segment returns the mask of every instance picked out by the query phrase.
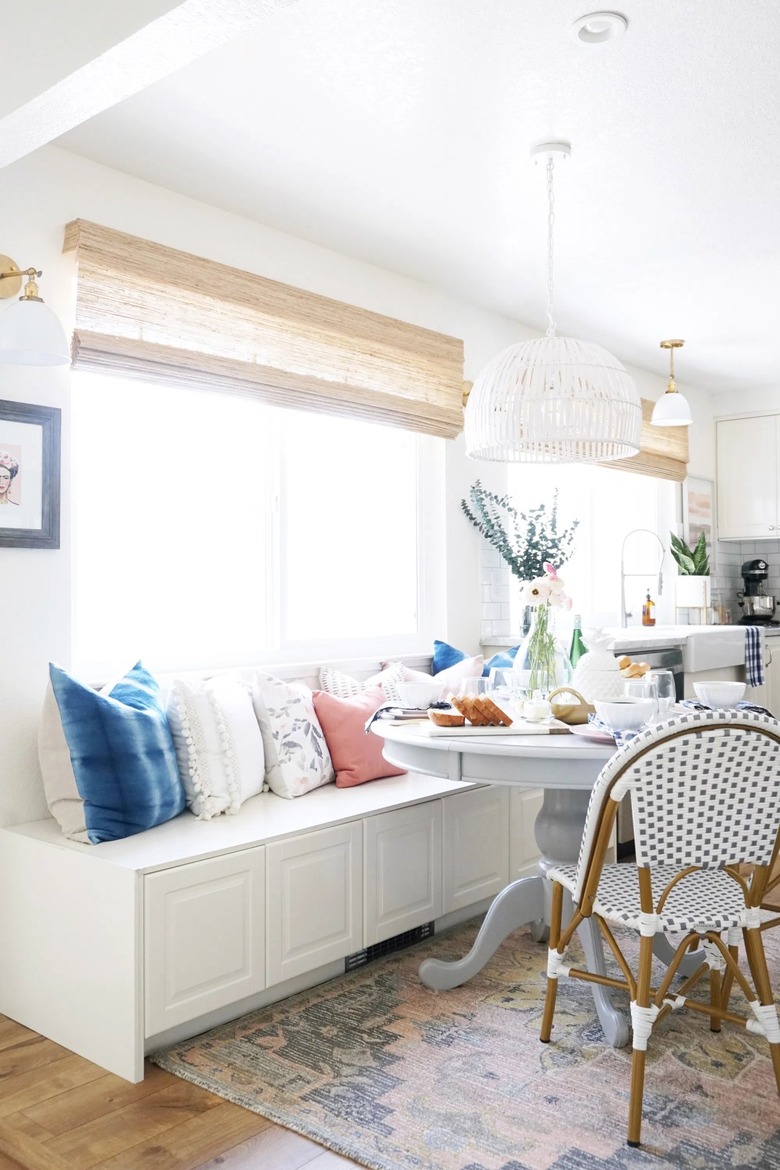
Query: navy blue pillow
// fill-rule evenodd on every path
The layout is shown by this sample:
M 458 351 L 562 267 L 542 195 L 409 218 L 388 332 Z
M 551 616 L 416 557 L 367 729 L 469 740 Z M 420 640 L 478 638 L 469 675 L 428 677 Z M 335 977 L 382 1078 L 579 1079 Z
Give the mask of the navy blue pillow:
M 495 654 L 485 665 L 483 673 L 485 676 L 489 675 L 490 670 L 494 668 L 512 668 L 519 648 L 519 644 L 516 646 Z
M 105 695 L 81 683 L 59 667 L 50 663 L 50 678 L 70 756 L 76 786 L 84 804 L 84 818 L 89 840 L 93 843 L 124 838 L 168 820 L 184 811 L 185 799 L 172 740 L 158 684 L 139 662 Z
M 453 647 L 447 643 L 439 640 L 434 640 L 432 671 L 434 675 L 458 663 L 471 656 L 460 650 Z

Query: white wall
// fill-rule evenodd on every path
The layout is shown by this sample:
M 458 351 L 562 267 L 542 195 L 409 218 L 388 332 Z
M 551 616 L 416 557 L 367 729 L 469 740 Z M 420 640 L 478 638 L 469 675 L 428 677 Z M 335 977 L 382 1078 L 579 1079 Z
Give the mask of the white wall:
M 493 354 L 519 337 L 517 324 L 451 298 L 425 286 L 112 171 L 50 146 L 0 172 L 0 250 L 25 268 L 34 264 L 43 270 L 41 294 L 69 328 L 72 323 L 72 257 L 61 255 L 63 228 L 72 218 L 84 218 L 465 339 L 466 377 L 471 379 Z M 11 824 L 39 818 L 47 813 L 38 772 L 35 735 L 50 659 L 68 666 L 70 659 L 70 556 L 68 403 L 69 371 L 0 366 L 0 398 L 62 407 L 63 414 L 62 541 L 59 551 L 0 549 L 0 564 L 4 584 L 2 634 L 4 668 L 0 677 L 0 740 L 4 748 L 0 783 L 0 824 Z M 480 622 L 476 535 L 460 513 L 459 500 L 481 469 L 464 455 L 462 439 L 448 445 L 448 598 L 440 635 L 465 648 L 477 649 Z
M 72 325 L 72 258 L 61 254 L 64 225 L 73 218 L 84 218 L 465 339 L 465 377 L 473 380 L 484 363 L 503 347 L 534 335 L 534 331 L 420 284 L 137 180 L 49 146 L 0 172 L 0 249 L 23 267 L 35 264 L 44 271 L 41 293 L 67 326 Z M 67 666 L 70 660 L 70 533 L 68 399 L 69 371 L 0 367 L 0 398 L 58 406 L 63 410 L 62 545 L 59 551 L 0 549 L 4 589 L 2 637 L 4 668 L 0 685 L 0 741 L 3 745 L 3 765 L 0 783 L 0 823 L 9 824 L 38 818 L 46 812 L 37 766 L 35 732 L 50 659 Z M 479 536 L 462 517 L 459 501 L 477 476 L 493 489 L 504 488 L 502 465 L 474 462 L 465 457 L 462 438 L 447 445 L 447 613 L 442 615 L 441 636 L 468 650 L 477 649 L 481 614 L 478 563 Z M 714 475 L 709 410 L 681 381 L 680 388 L 692 398 L 697 424 L 691 429 L 692 473 Z M 633 370 L 643 396 L 662 392 L 664 375 Z

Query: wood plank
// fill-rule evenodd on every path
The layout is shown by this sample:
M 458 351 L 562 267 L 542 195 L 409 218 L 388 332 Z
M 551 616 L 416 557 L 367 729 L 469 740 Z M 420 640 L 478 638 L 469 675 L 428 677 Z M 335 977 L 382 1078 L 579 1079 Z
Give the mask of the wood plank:
M 355 1163 L 331 1151 L 325 1151 L 311 1162 L 307 1165 L 307 1170 L 354 1170 Z
M 8 1129 L 3 1121 L 0 1125 L 0 1154 L 27 1170 L 74 1170 L 74 1166 L 65 1162 L 53 1151 L 23 1134 Z
M 151 1139 L 199 1114 L 209 1111 L 222 1103 L 221 1099 L 184 1081 L 176 1080 L 175 1084 L 53 1138 L 46 1147 L 83 1170 L 103 1162 L 128 1147 L 127 1128 L 131 1128 L 137 1144 Z
M 72 1089 L 105 1076 L 105 1071 L 81 1057 L 73 1055 L 54 1062 L 51 1066 L 37 1067 L 3 1080 L 3 1093 L 0 1103 L 0 1117 L 14 1114 L 50 1098 L 66 1093 Z
M 32 1105 L 24 1110 L 26 1115 L 55 1135 L 63 1134 L 128 1106 L 176 1083 L 175 1079 L 156 1066 L 149 1066 L 144 1081 L 134 1084 L 103 1070 L 103 1075 L 74 1088 L 66 1093 Z
M 208 1158 L 210 1166 L 233 1166 L 230 1157 L 234 1148 L 242 1149 L 244 1144 L 255 1135 L 273 1128 L 266 1118 L 223 1100 L 220 1105 L 151 1139 L 129 1147 L 113 1157 L 94 1166 L 92 1170 L 197 1170 Z M 263 1166 L 276 1169 L 276 1162 L 266 1161 Z M 285 1170 L 286 1163 L 280 1163 L 280 1170 Z
M 309 1170 L 323 1151 L 322 1147 L 298 1134 L 272 1124 L 266 1130 L 204 1164 L 199 1165 L 192 1170 L 300 1170 L 304 1167 Z
M 73 1054 L 70 1051 L 35 1033 L 29 1033 L 25 1036 L 20 1037 L 0 1049 L 0 1082 L 36 1067 L 42 1068 Z

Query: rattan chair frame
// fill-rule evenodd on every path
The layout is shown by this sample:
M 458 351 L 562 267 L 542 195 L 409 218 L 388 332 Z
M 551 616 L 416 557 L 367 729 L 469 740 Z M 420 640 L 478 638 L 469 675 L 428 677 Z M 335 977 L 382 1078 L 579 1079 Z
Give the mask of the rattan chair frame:
M 767 864 L 756 864 L 756 859 L 723 858 L 722 872 L 735 881 L 744 901 L 745 917 L 741 931 L 753 986 L 738 965 L 737 930 L 728 930 L 725 943 L 720 930 L 689 929 L 676 946 L 659 986 L 652 986 L 653 931 L 641 928 L 635 975 L 608 921 L 595 910 L 617 813 L 630 774 L 636 777 L 638 767 L 649 768 L 649 752 L 657 769 L 658 752 L 680 738 L 699 734 L 703 731 L 727 734 L 747 729 L 780 744 L 780 723 L 764 715 L 730 714 L 719 719 L 710 712 L 671 719 L 618 751 L 603 769 L 592 795 L 575 881 L 562 881 L 554 866 L 548 877 L 553 883 L 547 987 L 540 1034 L 543 1043 L 551 1039 L 559 975 L 626 991 L 631 998 L 634 1029 L 627 1141 L 629 1146 L 640 1145 L 647 1040 L 657 1025 L 671 1010 L 684 1007 L 709 1017 L 711 1031 L 719 1032 L 723 1021 L 767 1034 L 778 1094 L 780 1090 L 780 1029 L 761 935 L 770 923 L 761 920 L 760 906 L 766 892 L 769 875 L 780 850 L 780 830 L 768 825 L 766 835 L 775 834 L 772 856 Z M 622 974 L 621 979 L 564 964 L 567 947 L 579 925 L 593 916 Z M 646 916 L 659 915 L 673 890 L 690 874 L 704 872 L 700 866 L 684 866 L 654 899 L 651 867 L 624 862 L 609 869 L 614 882 L 616 871 L 635 872 L 639 890 L 639 911 Z M 728 1009 L 730 989 L 736 981 L 750 1005 L 762 1005 L 774 1018 L 750 1007 L 762 1024 L 746 1014 Z M 704 946 L 706 957 L 678 988 L 671 990 L 685 955 Z M 570 922 L 563 928 L 564 890 L 580 895 Z M 709 978 L 709 1002 L 691 998 L 691 993 L 704 978 Z M 749 877 L 739 872 L 738 862 L 745 860 L 753 862 Z M 590 832 L 587 825 L 594 814 L 596 819 Z

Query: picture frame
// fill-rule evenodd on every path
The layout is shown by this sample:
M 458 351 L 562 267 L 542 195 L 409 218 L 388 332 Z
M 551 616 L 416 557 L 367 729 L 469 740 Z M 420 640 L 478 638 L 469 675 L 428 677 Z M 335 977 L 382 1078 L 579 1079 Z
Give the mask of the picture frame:
M 0 547 L 58 549 L 60 545 L 61 432 L 61 411 L 57 408 L 0 399 Z
M 683 538 L 691 548 L 695 547 L 701 533 L 705 532 L 710 568 L 710 576 L 714 572 L 717 543 L 717 535 L 715 511 L 715 482 L 707 478 L 688 476 L 683 483 Z

